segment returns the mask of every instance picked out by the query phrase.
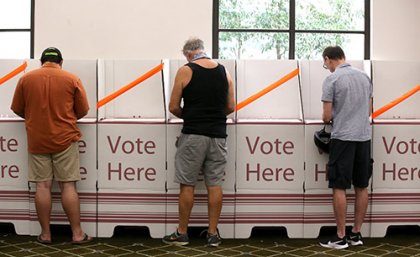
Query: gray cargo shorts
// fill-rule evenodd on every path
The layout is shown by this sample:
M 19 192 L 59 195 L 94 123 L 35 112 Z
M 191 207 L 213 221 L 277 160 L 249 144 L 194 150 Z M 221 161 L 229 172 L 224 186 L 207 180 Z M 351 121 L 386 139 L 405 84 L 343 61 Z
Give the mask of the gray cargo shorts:
M 201 170 L 203 174 L 206 186 L 220 186 L 222 185 L 225 172 L 225 168 L 227 161 L 227 153 L 226 138 L 212 138 L 207 136 L 191 134 L 184 134 L 182 132 L 176 143 L 177 149 L 175 157 L 175 177 L 174 182 L 186 185 L 195 186 L 200 172 Z

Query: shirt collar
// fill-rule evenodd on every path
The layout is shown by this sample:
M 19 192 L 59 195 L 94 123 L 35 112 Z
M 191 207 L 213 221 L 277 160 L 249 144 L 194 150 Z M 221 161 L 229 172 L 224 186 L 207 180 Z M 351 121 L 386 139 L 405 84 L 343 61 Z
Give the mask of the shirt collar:
M 49 62 L 47 62 L 43 64 L 42 67 L 43 68 L 60 68 L 60 65 L 55 63 Z
M 348 63 L 344 63 L 337 66 L 337 68 L 340 68 L 348 67 L 352 66 Z

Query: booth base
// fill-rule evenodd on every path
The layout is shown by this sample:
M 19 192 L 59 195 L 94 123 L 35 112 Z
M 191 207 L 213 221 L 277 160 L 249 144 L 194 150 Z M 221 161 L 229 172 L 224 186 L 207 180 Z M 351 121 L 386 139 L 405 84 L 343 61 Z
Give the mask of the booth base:
M 407 225 L 420 225 L 420 190 L 408 189 L 401 190 L 391 189 L 375 189 L 372 195 L 372 228 L 371 237 L 385 237 L 388 227 L 392 226 Z
M 299 238 L 303 237 L 303 192 L 301 191 L 248 191 L 238 191 L 236 195 L 235 229 L 235 238 L 250 238 L 253 227 L 286 227 L 289 238 Z
M 319 235 L 322 227 L 336 226 L 336 222 L 333 207 L 333 198 L 331 189 L 327 189 L 323 190 L 311 190 L 305 192 L 304 201 L 304 229 L 303 238 L 317 238 Z M 355 196 L 353 190 L 348 190 L 347 195 L 347 215 L 346 226 L 352 227 L 354 222 L 354 208 Z M 361 233 L 365 237 L 369 237 L 371 233 L 370 212 L 371 214 L 371 205 L 369 203 Z
M 224 190 L 223 195 L 223 201 L 222 210 L 218 226 L 219 232 L 222 238 L 234 238 L 234 220 L 235 200 L 235 196 L 234 192 Z M 202 227 L 207 229 L 208 225 L 208 199 L 206 190 L 196 190 L 194 198 L 194 207 L 193 207 L 189 222 L 189 227 Z M 166 235 L 174 232 L 178 225 L 178 208 L 179 190 L 168 190 L 166 229 Z
M 26 235 L 30 234 L 29 225 L 29 194 L 28 190 L 7 190 L 7 188 L 3 188 L 0 192 L 0 223 L 11 223 L 14 225 L 16 233 L 20 235 Z
M 99 190 L 98 197 L 98 237 L 112 237 L 115 227 L 120 226 L 137 226 L 148 227 L 151 238 L 162 238 L 165 234 L 166 202 L 166 193 L 162 192 L 125 190 L 108 190 Z
M 96 192 L 79 192 L 81 220 L 81 226 L 84 232 L 91 236 L 97 236 L 97 199 L 96 201 L 97 196 Z M 61 193 L 57 192 L 52 192 L 52 199 L 51 224 L 69 225 L 68 219 L 62 207 L 61 197 Z M 40 225 L 38 221 L 37 213 L 35 207 L 35 192 L 30 192 L 29 201 L 29 206 L 30 210 L 29 214 L 30 218 L 30 235 L 35 236 L 39 235 L 41 233 L 41 229 Z

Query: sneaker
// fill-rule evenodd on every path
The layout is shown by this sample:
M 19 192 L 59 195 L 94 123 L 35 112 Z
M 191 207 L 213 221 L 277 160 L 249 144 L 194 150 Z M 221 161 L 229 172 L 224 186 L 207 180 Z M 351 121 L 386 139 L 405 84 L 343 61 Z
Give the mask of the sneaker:
M 219 233 L 218 229 L 217 228 L 216 234 L 212 234 L 208 233 L 208 229 L 204 230 L 200 233 L 200 236 L 203 236 L 206 232 L 206 236 L 207 246 L 217 247 L 218 246 L 221 244 L 222 240 Z
M 347 240 L 350 245 L 355 246 L 363 245 L 363 241 L 361 240 L 363 240 L 360 232 L 356 233 L 350 232 L 350 234 L 348 236 Z
M 218 231 L 217 230 L 216 234 L 213 234 L 207 233 L 207 238 L 206 236 L 207 241 L 207 245 L 213 247 L 218 247 L 221 243 L 222 241 Z
M 162 240 L 164 243 L 173 245 L 184 246 L 189 244 L 189 240 L 188 235 L 187 233 L 183 234 L 179 234 L 177 230 L 175 232 L 169 235 L 165 236 Z
M 333 239 L 326 241 L 322 241 L 318 243 L 323 247 L 337 249 L 344 249 L 348 248 L 349 245 L 348 245 L 346 237 L 342 238 L 339 238 L 336 234 Z

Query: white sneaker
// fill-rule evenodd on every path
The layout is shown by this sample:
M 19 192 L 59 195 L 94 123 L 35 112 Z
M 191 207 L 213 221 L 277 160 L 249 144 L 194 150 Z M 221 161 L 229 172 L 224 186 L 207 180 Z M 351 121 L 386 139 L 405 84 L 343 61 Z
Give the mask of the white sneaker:
M 335 237 L 329 240 L 319 242 L 319 244 L 323 247 L 335 249 L 345 249 L 349 247 L 346 237 L 342 238 L 339 238 L 336 234 Z

